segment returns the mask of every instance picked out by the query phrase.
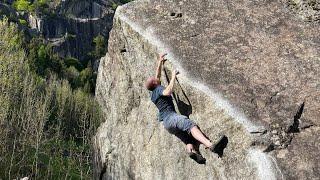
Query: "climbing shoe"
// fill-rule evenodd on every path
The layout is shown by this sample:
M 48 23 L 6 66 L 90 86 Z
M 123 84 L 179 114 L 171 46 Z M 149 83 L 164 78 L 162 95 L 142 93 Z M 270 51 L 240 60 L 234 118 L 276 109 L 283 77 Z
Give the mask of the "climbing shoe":
M 195 161 L 199 164 L 205 164 L 206 163 L 206 159 L 199 153 L 195 152 L 190 152 L 189 155 L 189 157 Z
M 226 147 L 228 143 L 228 139 L 227 136 L 224 135 L 220 137 L 216 143 L 209 147 L 210 151 L 215 152 L 213 153 L 219 154 L 217 155 L 221 158 L 223 156 L 223 152 Z

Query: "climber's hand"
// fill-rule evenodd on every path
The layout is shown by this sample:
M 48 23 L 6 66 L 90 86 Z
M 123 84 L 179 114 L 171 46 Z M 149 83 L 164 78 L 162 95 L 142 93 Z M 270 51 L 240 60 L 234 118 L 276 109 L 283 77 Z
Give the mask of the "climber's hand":
M 175 69 L 174 71 L 173 69 L 173 73 L 176 75 L 180 74 L 179 70 Z
M 159 60 L 160 62 L 164 62 L 168 59 L 165 59 L 165 56 L 168 54 L 166 53 L 162 54 L 160 54 L 159 56 Z
M 179 74 L 179 71 L 175 69 L 175 70 L 172 71 L 172 78 L 176 78 L 174 77 Z

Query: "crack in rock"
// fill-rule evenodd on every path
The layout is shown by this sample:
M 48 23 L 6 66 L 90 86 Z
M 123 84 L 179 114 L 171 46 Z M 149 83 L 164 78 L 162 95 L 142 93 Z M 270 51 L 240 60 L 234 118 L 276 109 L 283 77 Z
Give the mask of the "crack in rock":
M 300 132 L 299 127 L 300 122 L 299 121 L 302 115 L 304 109 L 305 103 L 304 101 L 300 106 L 299 109 L 294 117 L 294 120 L 292 125 L 290 125 L 287 131 L 287 133 L 296 133 Z

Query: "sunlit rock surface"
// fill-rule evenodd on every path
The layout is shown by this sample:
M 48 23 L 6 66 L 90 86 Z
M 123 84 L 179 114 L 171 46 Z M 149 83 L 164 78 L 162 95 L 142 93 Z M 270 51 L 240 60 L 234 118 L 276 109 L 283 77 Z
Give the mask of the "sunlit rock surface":
M 319 24 L 305 22 L 289 10 L 284 3 L 277 1 L 195 1 L 152 0 L 148 1 L 135 1 L 117 9 L 109 41 L 108 53 L 100 63 L 96 92 L 96 96 L 104 110 L 106 122 L 101 126 L 94 139 L 96 160 L 96 178 L 111 179 L 317 179 L 319 175 L 319 158 L 320 74 L 320 49 Z M 165 65 L 168 76 L 172 65 L 180 70 L 174 96 L 177 107 L 180 113 L 190 116 L 213 141 L 220 134 L 226 134 L 230 140 L 222 158 L 219 158 L 201 147 L 202 154 L 207 158 L 207 165 L 198 165 L 186 155 L 184 145 L 175 137 L 166 132 L 157 119 L 157 109 L 149 99 L 149 93 L 144 87 L 144 80 L 154 74 L 158 52 L 169 52 L 169 61 Z M 164 71 L 162 82 L 167 83 Z

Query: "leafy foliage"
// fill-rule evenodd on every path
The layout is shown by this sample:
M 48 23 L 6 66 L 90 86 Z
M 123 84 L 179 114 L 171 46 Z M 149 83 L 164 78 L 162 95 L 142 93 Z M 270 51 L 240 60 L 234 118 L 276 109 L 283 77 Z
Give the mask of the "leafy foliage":
M 19 22 L 21 25 L 28 26 L 28 25 L 27 21 L 23 19 L 19 19 Z
M 15 0 L 13 4 L 13 7 L 18 11 L 35 12 L 33 11 L 44 12 L 44 13 L 48 12 L 48 8 L 49 8 L 48 4 L 48 0 Z
M 32 7 L 31 6 L 31 2 L 28 0 L 18 0 L 14 2 L 13 5 L 16 10 L 21 11 L 30 11 Z
M 58 56 L 52 51 L 52 47 L 43 43 L 41 38 L 35 38 L 29 43 L 28 48 L 29 49 L 28 60 L 29 65 L 32 71 L 42 77 L 48 77 L 51 73 L 55 73 L 60 79 L 63 78 L 67 79 L 73 89 L 81 88 L 85 91 L 89 93 L 93 93 L 95 88 L 95 84 L 96 74 L 94 73 L 90 64 L 83 64 L 79 62 L 79 60 L 70 57 L 66 58 L 62 58 Z M 100 40 L 96 42 L 99 44 Z
M 50 53 L 50 49 L 42 43 L 36 45 L 38 41 L 30 43 L 28 47 L 32 47 L 27 54 L 23 47 L 23 40 L 22 35 L 18 32 L 15 24 L 10 24 L 6 18 L 0 24 L 0 105 L 0 177 L 6 179 L 17 179 L 27 176 L 32 179 L 89 179 L 92 173 L 91 162 L 91 148 L 90 144 L 91 138 L 95 132 L 101 120 L 101 113 L 99 108 L 92 95 L 85 90 L 86 86 L 76 88 L 72 88 L 68 80 L 63 77 L 66 69 L 71 68 L 76 78 L 83 83 L 88 83 L 87 78 L 91 76 L 90 71 L 86 68 L 80 71 L 71 65 L 58 62 L 54 55 Z
M 56 73 L 59 77 L 62 77 L 63 73 L 64 65 L 60 58 L 54 54 L 50 45 L 48 45 L 44 44 L 40 38 L 34 38 L 29 44 L 28 48 L 29 52 L 28 58 L 28 62 L 30 66 L 32 71 L 43 77 L 47 76 L 52 72 Z
M 97 58 L 103 57 L 105 55 L 106 51 L 106 42 L 105 38 L 101 35 L 99 35 L 93 39 L 93 41 L 95 45 L 94 57 Z

